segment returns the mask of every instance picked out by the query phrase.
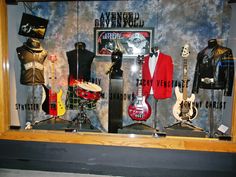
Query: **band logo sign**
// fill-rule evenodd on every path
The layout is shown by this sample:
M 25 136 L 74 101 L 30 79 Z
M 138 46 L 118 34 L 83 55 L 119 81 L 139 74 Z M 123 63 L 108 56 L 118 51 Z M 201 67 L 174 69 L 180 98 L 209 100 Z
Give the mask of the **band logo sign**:
M 133 28 L 131 27 L 137 28 L 144 27 L 144 20 L 140 19 L 140 17 L 139 13 L 135 12 L 102 12 L 99 19 L 95 19 L 95 28 L 109 28 L 107 27 L 116 28 L 127 28 L 125 27 Z

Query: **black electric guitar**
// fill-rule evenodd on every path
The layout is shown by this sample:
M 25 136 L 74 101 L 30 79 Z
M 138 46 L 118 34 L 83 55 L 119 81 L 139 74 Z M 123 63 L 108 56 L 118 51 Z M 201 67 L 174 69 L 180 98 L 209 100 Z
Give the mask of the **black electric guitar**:
M 179 86 L 175 87 L 175 92 L 177 100 L 173 108 L 173 114 L 176 119 L 180 121 L 190 121 L 196 118 L 196 117 L 198 113 L 197 109 L 193 104 L 193 103 L 195 99 L 195 95 L 193 94 L 192 93 L 190 97 L 188 97 L 187 89 L 188 73 L 188 64 L 187 62 L 189 54 L 190 54 L 189 49 L 189 45 L 187 44 L 186 43 L 182 49 L 182 51 L 181 55 L 183 59 L 183 83 L 182 94 L 180 91 Z
M 150 117 L 151 113 L 151 107 L 148 103 L 146 99 L 146 96 L 143 96 L 142 91 L 142 66 L 144 62 L 144 58 L 143 54 L 141 57 L 140 54 L 137 58 L 137 61 L 140 67 L 139 71 L 138 86 L 137 96 L 135 98 L 129 106 L 128 109 L 128 113 L 130 117 L 134 120 L 139 121 L 145 121 Z
M 54 116 L 63 116 L 66 111 L 65 106 L 62 101 L 62 97 L 63 91 L 60 89 L 58 93 L 54 91 L 55 79 L 56 79 L 55 75 L 55 71 L 54 64 L 57 59 L 55 55 L 51 55 L 49 58 L 49 59 L 52 63 L 51 78 L 51 87 L 50 89 L 43 85 L 44 90 L 46 94 L 46 96 L 42 105 L 42 108 L 46 113 L 47 114 Z

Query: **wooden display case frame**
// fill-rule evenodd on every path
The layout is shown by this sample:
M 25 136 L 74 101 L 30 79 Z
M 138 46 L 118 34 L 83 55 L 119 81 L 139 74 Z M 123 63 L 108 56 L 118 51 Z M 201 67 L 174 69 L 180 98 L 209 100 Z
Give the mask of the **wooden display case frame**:
M 9 72 L 8 49 L 8 32 L 7 23 L 8 25 L 7 16 L 7 6 L 4 0 L 0 0 L 0 139 L 5 140 L 18 140 L 25 141 L 48 142 L 73 143 L 76 144 L 104 145 L 113 146 L 138 147 L 143 148 L 155 148 L 166 149 L 187 150 L 204 151 L 217 152 L 236 152 L 236 110 L 233 109 L 232 114 L 232 141 L 224 141 L 213 138 L 198 138 L 180 137 L 176 137 L 168 136 L 164 138 L 156 138 L 151 136 L 145 135 L 114 134 L 102 133 L 91 133 L 87 132 L 75 133 L 53 131 L 37 130 L 9 130 L 10 115 L 9 98 L 10 98 L 9 87 Z M 233 108 L 235 108 L 236 104 L 236 87 L 234 87 L 233 102 Z

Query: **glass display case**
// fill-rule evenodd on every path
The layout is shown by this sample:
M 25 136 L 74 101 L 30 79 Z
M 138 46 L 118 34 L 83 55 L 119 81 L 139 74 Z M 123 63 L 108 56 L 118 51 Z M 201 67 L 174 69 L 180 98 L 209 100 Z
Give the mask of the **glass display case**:
M 230 4 L 224 0 L 215 2 L 205 1 L 170 1 L 142 0 L 144 1 L 128 1 L 121 5 L 116 1 L 75 1 L 45 2 L 19 2 L 14 5 L 6 5 L 5 1 L 1 1 L 1 26 L 0 30 L 1 34 L 0 106 L 1 108 L 0 139 L 11 139 L 20 140 L 122 146 L 175 149 L 229 152 L 235 152 L 236 148 L 235 127 L 235 89 L 234 85 L 236 45 L 235 38 L 232 34 L 232 9 Z

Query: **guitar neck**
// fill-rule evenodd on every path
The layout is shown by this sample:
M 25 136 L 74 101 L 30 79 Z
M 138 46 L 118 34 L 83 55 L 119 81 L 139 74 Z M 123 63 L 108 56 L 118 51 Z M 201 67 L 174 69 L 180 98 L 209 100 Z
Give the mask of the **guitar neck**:
M 187 88 L 188 74 L 188 69 L 187 58 L 183 58 L 183 88 L 182 86 L 183 90 L 183 99 L 186 100 L 188 96 L 187 92 Z
M 142 95 L 142 87 L 141 83 L 138 87 L 138 91 L 137 96 L 142 97 L 143 93 Z
M 137 96 L 142 97 L 143 93 L 142 95 L 142 65 L 140 64 L 139 76 L 138 81 L 138 91 Z
M 52 66 L 51 75 L 51 90 L 54 91 L 55 83 L 55 69 L 54 62 L 52 62 Z

